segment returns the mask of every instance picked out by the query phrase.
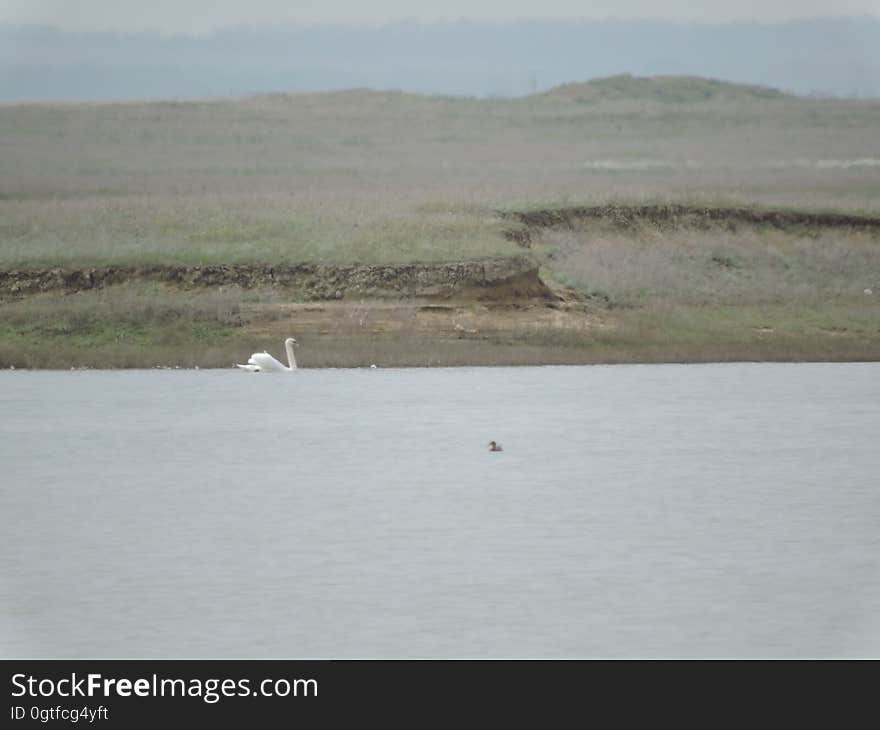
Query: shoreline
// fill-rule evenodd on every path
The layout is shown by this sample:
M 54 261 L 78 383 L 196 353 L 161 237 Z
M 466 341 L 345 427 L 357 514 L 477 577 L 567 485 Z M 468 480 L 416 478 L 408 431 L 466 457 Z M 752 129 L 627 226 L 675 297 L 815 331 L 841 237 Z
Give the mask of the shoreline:
M 411 321 L 419 315 L 408 310 L 405 331 L 378 333 L 373 328 L 383 325 L 374 317 L 372 329 L 346 333 L 329 331 L 318 324 L 293 327 L 289 318 L 255 322 L 225 333 L 214 341 L 185 340 L 179 344 L 152 344 L 121 340 L 92 345 L 90 338 L 54 338 L 45 342 L 0 340 L 0 370 L 140 369 L 232 369 L 235 362 L 245 362 L 252 352 L 266 351 L 283 360 L 283 339 L 294 335 L 300 344 L 296 354 L 300 369 L 325 368 L 472 367 L 491 367 L 635 364 L 816 363 L 880 362 L 880 338 L 829 331 L 762 333 L 737 321 L 722 334 L 710 329 L 684 330 L 672 323 L 668 332 L 657 330 L 651 340 L 637 341 L 644 329 L 637 321 L 642 312 L 626 313 L 634 322 L 608 320 L 605 329 L 564 325 L 542 331 L 525 321 L 516 321 L 517 316 L 530 315 L 517 310 L 492 317 L 495 332 L 455 333 L 440 321 L 420 326 Z M 590 322 L 591 313 L 581 313 L 575 318 Z M 161 343 L 165 335 L 154 338 Z
M 606 367 L 696 366 L 776 365 L 880 365 L 880 358 L 873 360 L 739 360 L 717 361 L 683 361 L 603 362 L 526 364 L 458 365 L 421 365 L 359 366 L 299 366 L 296 371 L 324 371 L 329 370 L 352 371 L 375 370 L 424 370 L 433 369 L 456 370 L 463 369 L 554 368 Z M 199 367 L 173 366 L 166 365 L 145 367 L 121 367 L 109 368 L 88 366 L 47 368 L 10 367 L 0 368 L 0 376 L 4 373 L 35 373 L 90 372 L 101 373 L 143 371 L 200 372 L 204 371 L 213 372 L 229 371 L 249 375 L 233 366 Z

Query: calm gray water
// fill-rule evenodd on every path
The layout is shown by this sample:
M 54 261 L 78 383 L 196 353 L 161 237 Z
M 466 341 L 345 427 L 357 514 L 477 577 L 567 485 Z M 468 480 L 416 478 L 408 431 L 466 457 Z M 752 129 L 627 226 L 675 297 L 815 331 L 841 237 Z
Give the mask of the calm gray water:
M 737 365 L 360 370 L 308 370 L 266 377 L 233 371 L 0 372 L 0 657 L 693 657 L 880 656 L 880 364 Z M 504 453 L 487 452 L 490 438 L 503 443 Z

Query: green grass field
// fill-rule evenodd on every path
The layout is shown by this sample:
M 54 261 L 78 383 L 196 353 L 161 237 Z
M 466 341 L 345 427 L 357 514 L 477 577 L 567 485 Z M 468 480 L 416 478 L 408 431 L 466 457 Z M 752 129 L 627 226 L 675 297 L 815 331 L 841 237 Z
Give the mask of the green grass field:
M 880 214 L 880 102 L 797 98 L 764 89 L 695 78 L 642 79 L 624 76 L 564 87 L 522 99 L 443 98 L 365 91 L 177 102 L 0 105 L 0 269 L 70 266 L 262 262 L 387 263 L 459 260 L 524 253 L 504 232 L 513 225 L 497 212 L 607 203 L 694 203 Z M 591 295 L 619 325 L 600 336 L 534 339 L 536 352 L 568 348 L 584 361 L 615 359 L 760 359 L 790 352 L 793 359 L 878 358 L 877 299 L 880 294 L 880 243 L 876 234 L 842 230 L 662 229 L 645 226 L 625 232 L 596 224 L 543 230 L 531 249 L 547 277 Z M 59 365 L 74 352 L 116 354 L 120 365 L 138 364 L 151 347 L 170 363 L 198 343 L 204 353 L 248 346 L 249 334 L 231 313 L 247 293 L 226 292 L 223 308 L 190 293 L 162 291 L 163 310 L 149 304 L 159 294 L 130 290 L 0 304 L 0 364 Z

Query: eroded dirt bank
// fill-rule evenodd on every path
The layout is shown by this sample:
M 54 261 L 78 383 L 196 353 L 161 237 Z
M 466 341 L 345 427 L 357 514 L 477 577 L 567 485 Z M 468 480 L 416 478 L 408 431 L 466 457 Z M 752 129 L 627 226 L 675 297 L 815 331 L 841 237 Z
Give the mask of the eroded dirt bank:
M 711 207 L 680 205 L 646 205 L 636 206 L 605 205 L 572 207 L 529 211 L 502 212 L 502 217 L 522 224 L 506 233 L 508 238 L 528 247 L 534 234 L 542 229 L 593 222 L 621 229 L 647 224 L 662 228 L 690 227 L 694 228 L 723 227 L 733 230 L 741 226 L 768 226 L 780 229 L 798 228 L 818 230 L 840 228 L 880 232 L 880 217 L 855 215 L 846 213 L 800 211 L 792 210 L 768 210 L 745 207 Z
M 500 301 L 554 297 L 538 275 L 538 264 L 531 258 L 522 256 L 482 260 L 429 264 L 377 265 L 341 265 L 307 264 L 291 265 L 245 264 L 191 266 L 158 265 L 135 267 L 117 266 L 78 268 L 23 269 L 0 271 L 0 300 L 14 300 L 40 293 L 89 291 L 136 281 L 155 281 L 190 289 L 208 287 L 236 286 L 245 289 L 271 288 L 295 293 L 305 300 L 384 299 L 448 299 L 455 298 Z

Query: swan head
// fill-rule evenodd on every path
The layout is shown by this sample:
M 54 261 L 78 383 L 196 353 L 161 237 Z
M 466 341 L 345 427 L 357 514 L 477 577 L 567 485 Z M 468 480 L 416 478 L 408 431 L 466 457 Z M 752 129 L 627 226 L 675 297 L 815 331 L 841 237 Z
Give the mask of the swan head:
M 285 345 L 298 345 L 298 344 L 295 338 L 291 337 L 290 337 L 285 340 Z

